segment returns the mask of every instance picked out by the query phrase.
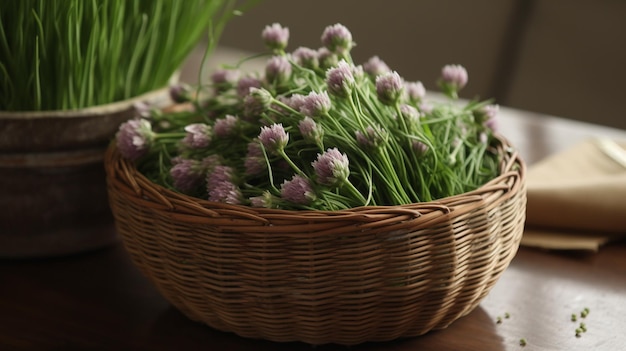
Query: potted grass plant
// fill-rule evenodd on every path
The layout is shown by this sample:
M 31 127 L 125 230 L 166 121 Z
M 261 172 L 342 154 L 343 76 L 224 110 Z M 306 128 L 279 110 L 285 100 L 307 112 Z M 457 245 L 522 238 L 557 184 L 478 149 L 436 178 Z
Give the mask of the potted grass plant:
M 187 56 L 202 37 L 209 33 L 209 47 L 214 45 L 226 23 L 235 12 L 236 1 L 226 0 L 90 0 L 21 0 L 3 2 L 0 8 L 0 169 L 0 257 L 44 256 L 72 253 L 100 247 L 116 240 L 108 207 L 102 163 L 104 150 L 120 123 L 128 119 L 140 105 L 160 107 L 171 103 L 169 86 L 177 81 L 177 72 Z
M 282 341 L 299 341 L 315 344 L 337 343 L 348 345 L 420 335 L 434 329 L 442 329 L 473 310 L 490 290 L 515 254 L 521 238 L 525 215 L 524 164 L 513 147 L 497 131 L 497 106 L 489 101 L 460 101 L 457 94 L 468 82 L 468 73 L 461 65 L 445 65 L 438 83 L 447 100 L 432 99 L 419 81 L 407 81 L 377 56 L 361 64 L 352 60 L 351 51 L 355 45 L 350 31 L 340 24 L 328 26 L 322 33 L 320 48 L 299 47 L 287 52 L 289 29 L 276 24 L 266 27 L 261 34 L 268 48 L 263 71 L 243 73 L 234 62 L 215 72 L 183 110 L 154 112 L 149 119 L 138 116 L 122 124 L 105 157 L 108 189 L 117 227 L 132 260 L 174 306 L 190 318 L 215 328 L 248 337 Z

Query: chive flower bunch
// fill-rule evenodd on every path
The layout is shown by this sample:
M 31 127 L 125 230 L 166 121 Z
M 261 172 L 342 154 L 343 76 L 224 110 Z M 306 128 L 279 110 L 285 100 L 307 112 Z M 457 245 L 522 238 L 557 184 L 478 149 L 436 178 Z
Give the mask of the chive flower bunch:
M 123 124 L 117 135 L 118 147 L 123 156 L 135 161 L 139 170 L 154 182 L 186 194 L 214 201 L 258 207 L 288 209 L 338 210 L 362 206 L 385 206 L 430 201 L 476 189 L 498 175 L 499 157 L 494 148 L 497 107 L 488 101 L 460 102 L 458 93 L 468 82 L 466 69 L 459 65 L 445 65 L 438 83 L 447 99 L 430 99 L 421 81 L 407 81 L 377 56 L 360 64 L 354 62 L 350 52 L 355 46 L 351 32 L 341 23 L 326 27 L 321 36 L 321 48 L 300 47 L 288 52 L 289 29 L 273 23 L 262 31 L 261 37 L 268 49 L 263 72 L 241 73 L 237 65 L 220 67 L 197 91 L 185 110 L 155 111 L 148 118 L 140 116 Z

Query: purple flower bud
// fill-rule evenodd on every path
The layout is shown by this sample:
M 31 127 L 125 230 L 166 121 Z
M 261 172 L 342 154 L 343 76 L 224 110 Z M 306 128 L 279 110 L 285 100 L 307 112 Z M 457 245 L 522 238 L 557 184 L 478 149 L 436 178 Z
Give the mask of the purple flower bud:
M 150 122 L 144 119 L 133 119 L 121 124 L 116 135 L 117 142 L 117 146 L 122 156 L 130 160 L 136 160 L 148 152 L 155 135 L 152 130 Z
M 421 82 L 417 81 L 418 82 L 405 82 L 404 86 L 405 88 L 405 95 L 408 101 L 412 103 L 417 104 L 422 101 L 426 94 L 426 91 L 424 86 Z
M 339 60 L 337 55 L 326 48 L 324 47 L 318 49 L 317 53 L 319 64 L 321 68 L 326 69 L 334 67 L 338 64 Z
M 266 26 L 262 32 L 262 37 L 265 44 L 268 49 L 277 51 L 281 51 L 285 49 L 287 45 L 289 38 L 290 33 L 288 28 L 282 26 L 278 23 L 274 23 L 270 26 Z
M 340 55 L 343 55 L 348 53 L 354 45 L 351 32 L 344 26 L 340 24 L 336 24 L 331 26 L 326 27 L 321 37 L 322 44 L 330 51 Z
M 396 103 L 399 99 L 403 93 L 404 83 L 402 79 L 398 73 L 394 71 L 395 72 L 389 72 L 379 76 L 376 79 L 376 90 L 378 98 L 382 103 L 388 105 L 392 105 Z
M 217 119 L 214 124 L 213 129 L 215 136 L 222 138 L 226 138 L 234 134 L 236 126 L 239 122 L 239 118 L 235 116 L 231 115 L 227 115 L 223 118 Z
M 428 145 L 420 141 L 413 141 L 412 143 L 412 147 L 415 153 L 419 156 L 421 156 L 425 154 L 429 149 Z
M 212 170 L 221 163 L 221 158 L 217 155 L 210 155 L 201 160 L 182 158 L 184 157 L 179 156 L 172 159 L 173 166 L 170 170 L 170 174 L 173 180 L 173 184 L 175 188 L 184 193 L 189 193 L 200 186 L 205 180 L 206 173 Z
M 272 95 L 266 89 L 260 88 L 250 88 L 249 95 L 244 98 L 244 116 L 249 118 L 258 116 L 269 109 L 270 106 L 273 99 Z
M 186 135 L 181 141 L 182 145 L 188 148 L 193 149 L 205 148 L 210 144 L 212 133 L 212 129 L 209 125 L 201 123 L 196 123 L 185 126 L 184 130 L 188 133 Z
M 137 116 L 144 118 L 150 118 L 152 109 L 151 107 L 147 102 L 143 101 L 138 101 L 133 104 L 133 107 Z
M 468 78 L 468 74 L 466 70 L 463 66 L 459 65 L 445 65 L 442 70 L 442 78 L 444 82 L 451 84 L 455 86 L 459 89 L 463 88 L 467 84 Z
M 245 76 L 241 78 L 240 78 L 238 82 L 237 83 L 237 92 L 240 97 L 244 98 L 249 95 L 250 89 L 251 88 L 261 88 L 262 84 L 260 80 L 254 77 L 250 76 Z
M 482 112 L 484 115 L 483 123 L 485 126 L 493 131 L 497 131 L 499 126 L 498 119 L 499 105 L 488 105 L 482 108 Z
M 284 149 L 287 144 L 289 140 L 289 134 L 285 132 L 285 130 L 282 124 L 274 124 L 269 127 L 262 127 L 259 135 L 259 139 L 262 144 L 268 151 L 273 152 Z
M 251 176 L 256 176 L 264 173 L 267 168 L 267 164 L 262 150 L 261 145 L 258 140 L 256 140 L 249 143 L 247 147 L 247 154 L 245 160 L 244 159 L 245 174 Z
M 170 174 L 173 180 L 173 184 L 176 189 L 184 193 L 189 193 L 201 185 L 205 177 L 204 173 L 205 169 L 199 160 L 182 158 L 183 157 L 177 157 L 172 160 L 173 166 L 170 170 Z
M 304 102 L 300 109 L 300 110 L 305 116 L 316 117 L 322 116 L 328 113 L 331 107 L 331 101 L 326 91 L 319 93 L 312 91 L 304 98 Z
M 324 154 L 318 154 L 316 161 L 312 162 L 312 165 L 317 176 L 318 183 L 329 186 L 337 185 L 347 180 L 350 172 L 349 167 L 349 161 L 346 155 L 341 153 L 337 148 L 328 149 Z
M 353 64 L 352 69 L 352 73 L 355 79 L 356 82 L 361 81 L 364 79 L 365 75 L 365 73 L 362 65 L 354 66 Z
M 180 84 L 172 85 L 169 90 L 170 96 L 173 101 L 177 103 L 181 103 L 186 102 L 191 100 L 191 88 L 187 85 L 182 83 Z
M 300 205 L 308 205 L 317 198 L 310 183 L 309 180 L 299 175 L 294 175 L 291 180 L 285 180 L 281 187 L 281 196 L 284 200 Z
M 400 107 L 400 111 L 405 121 L 407 121 L 407 124 L 412 125 L 419 123 L 420 115 L 419 111 L 414 107 L 410 105 L 404 104 L 403 103 Z
M 323 135 L 323 128 L 319 125 L 311 118 L 307 116 L 303 120 L 299 122 L 298 126 L 301 133 L 304 139 L 310 142 L 316 143 L 316 144 L 321 142 Z
M 293 109 L 297 111 L 300 111 L 303 105 L 305 104 L 306 96 L 299 94 L 294 94 L 286 100 L 286 104 Z
M 347 97 L 355 86 L 356 82 L 353 73 L 353 67 L 345 61 L 341 60 L 336 67 L 329 69 L 326 73 L 326 82 L 328 87 L 328 91 L 335 96 L 340 97 Z
M 298 47 L 292 54 L 293 60 L 299 65 L 303 67 L 311 69 L 315 69 L 319 67 L 319 60 L 317 51 L 306 47 Z
M 381 60 L 378 56 L 372 56 L 368 61 L 363 64 L 363 69 L 370 77 L 375 78 L 380 75 L 390 72 L 391 70 L 385 62 Z
M 292 72 L 292 68 L 290 63 L 286 56 L 272 56 L 268 61 L 265 68 L 265 75 L 268 82 L 272 84 L 278 85 L 282 84 L 286 82 L 290 79 Z
M 234 175 L 234 170 L 228 166 L 217 165 L 211 172 L 209 172 L 206 179 L 207 183 L 207 190 L 209 197 L 208 196 L 209 201 L 219 202 L 231 204 L 240 204 L 242 197 L 241 190 L 233 183 Z
M 203 172 L 211 171 L 213 168 L 221 164 L 222 160 L 221 156 L 217 155 L 213 154 L 215 155 L 210 155 L 206 157 L 201 160 L 201 165 Z
M 368 126 L 363 132 L 359 131 L 355 132 L 356 139 L 359 145 L 369 148 L 375 148 L 383 144 L 387 139 L 388 135 L 387 131 L 386 131 L 379 126 L 371 127 L 373 126 Z
M 441 77 L 439 81 L 439 85 L 443 92 L 450 97 L 456 98 L 458 91 L 462 89 L 467 83 L 468 79 L 468 74 L 466 70 L 463 66 L 459 65 L 447 65 L 442 68 Z
M 216 92 L 224 92 L 236 85 L 240 75 L 240 71 L 236 70 L 228 69 L 218 69 L 212 73 L 210 78 Z
M 262 195 L 260 196 L 252 197 L 249 199 L 252 207 L 263 208 L 272 208 L 273 206 L 273 197 L 269 191 L 264 191 Z

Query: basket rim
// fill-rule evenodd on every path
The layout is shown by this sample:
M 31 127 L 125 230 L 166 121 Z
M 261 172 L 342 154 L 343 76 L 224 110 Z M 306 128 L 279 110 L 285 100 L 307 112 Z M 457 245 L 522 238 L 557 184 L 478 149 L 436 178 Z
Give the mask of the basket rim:
M 338 220 L 357 219 L 371 220 L 371 216 L 405 215 L 411 217 L 420 217 L 428 213 L 434 212 L 447 214 L 453 212 L 457 214 L 465 213 L 476 207 L 476 202 L 503 202 L 523 188 L 526 174 L 526 165 L 519 153 L 503 135 L 496 133 L 494 138 L 498 142 L 494 145 L 501 157 L 499 175 L 477 188 L 471 191 L 430 201 L 399 205 L 360 206 L 341 210 L 296 210 L 263 208 L 214 202 L 174 191 L 151 181 L 137 169 L 133 162 L 122 157 L 113 139 L 106 151 L 104 160 L 107 179 L 110 188 L 119 185 L 119 179 L 127 186 L 126 192 L 132 191 L 136 197 L 144 199 L 147 203 L 155 205 L 159 210 L 178 211 L 186 210 L 194 211 L 188 215 L 200 215 L 218 218 L 226 213 L 239 217 L 267 223 L 272 218 L 283 218 L 287 216 L 295 220 L 313 220 L 319 216 L 327 220 L 334 218 Z

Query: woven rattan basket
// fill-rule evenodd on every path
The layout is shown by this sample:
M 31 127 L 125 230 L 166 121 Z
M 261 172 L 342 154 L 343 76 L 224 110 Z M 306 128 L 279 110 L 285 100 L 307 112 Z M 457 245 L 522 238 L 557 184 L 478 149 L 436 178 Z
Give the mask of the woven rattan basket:
M 391 207 L 368 207 L 332 212 L 270 210 L 214 203 L 172 192 L 149 181 L 118 153 L 114 145 L 109 148 L 106 158 L 109 197 L 119 233 L 134 262 L 172 304 L 190 318 L 220 330 L 233 332 L 242 336 L 277 341 L 300 341 L 313 344 L 338 343 L 347 345 L 421 335 L 431 330 L 445 328 L 457 319 L 473 310 L 488 293 L 516 253 L 523 232 L 526 198 L 524 181 L 525 165 L 504 139 L 498 149 L 502 155 L 501 175 L 475 191 L 433 202 Z

